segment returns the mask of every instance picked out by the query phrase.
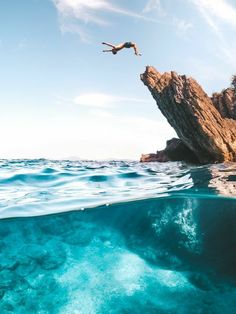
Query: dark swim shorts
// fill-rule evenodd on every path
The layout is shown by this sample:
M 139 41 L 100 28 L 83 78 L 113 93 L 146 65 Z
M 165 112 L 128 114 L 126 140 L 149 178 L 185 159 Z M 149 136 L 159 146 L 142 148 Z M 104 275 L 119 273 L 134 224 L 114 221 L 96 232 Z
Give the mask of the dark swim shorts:
M 133 44 L 132 42 L 125 42 L 124 47 L 127 48 L 131 48 Z

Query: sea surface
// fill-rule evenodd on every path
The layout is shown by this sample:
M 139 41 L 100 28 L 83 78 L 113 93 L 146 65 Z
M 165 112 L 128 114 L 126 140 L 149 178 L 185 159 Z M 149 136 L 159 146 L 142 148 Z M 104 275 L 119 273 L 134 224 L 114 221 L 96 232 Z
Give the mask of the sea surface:
M 215 165 L 193 166 L 178 162 L 141 164 L 137 162 L 123 161 L 96 162 L 92 161 L 53 161 L 41 159 L 39 160 L 0 160 L 0 313 L 45 314 L 107 314 L 164 314 L 231 314 L 236 313 L 236 165 L 231 163 Z

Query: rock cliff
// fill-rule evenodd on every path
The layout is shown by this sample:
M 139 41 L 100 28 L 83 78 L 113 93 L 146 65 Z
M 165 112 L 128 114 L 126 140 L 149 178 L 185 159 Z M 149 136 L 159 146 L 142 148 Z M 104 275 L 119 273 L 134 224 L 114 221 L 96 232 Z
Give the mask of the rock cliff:
M 203 163 L 211 163 L 229 161 L 236 161 L 236 86 L 233 84 L 232 88 L 229 88 L 218 94 L 215 93 L 211 98 L 206 94 L 198 83 L 194 79 L 179 75 L 175 72 L 160 74 L 154 67 L 148 66 L 145 72 L 141 75 L 141 79 L 148 88 L 156 102 L 158 107 L 169 123 L 174 128 L 182 143 L 187 150 L 191 152 L 189 161 Z M 168 144 L 165 150 L 161 151 L 162 161 L 173 160 L 185 160 L 181 157 L 177 158 L 174 151 L 168 152 Z M 149 155 L 143 155 L 140 161 L 149 161 L 144 159 Z M 157 157 L 160 152 L 153 154 L 151 162 L 155 159 L 154 154 Z

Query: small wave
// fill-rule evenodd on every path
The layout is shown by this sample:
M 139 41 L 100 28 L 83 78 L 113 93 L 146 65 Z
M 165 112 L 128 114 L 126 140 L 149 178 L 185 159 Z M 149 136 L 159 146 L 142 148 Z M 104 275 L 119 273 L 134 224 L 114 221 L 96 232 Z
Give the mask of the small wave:
M 132 179 L 137 178 L 141 178 L 143 175 L 136 172 L 127 172 L 129 173 L 124 173 L 119 175 L 120 178 L 126 178 L 130 179 L 128 178 Z
M 109 180 L 109 177 L 104 175 L 93 175 L 89 177 L 89 180 L 93 182 L 104 182 Z
M 18 185 L 35 184 L 37 185 L 42 183 L 40 182 L 50 182 L 50 183 L 58 179 L 58 177 L 50 174 L 17 174 L 0 180 L 0 185 L 8 185 L 6 184 L 15 185 L 13 184 Z
M 204 195 L 210 196 L 224 195 L 230 197 L 235 197 L 235 168 L 232 164 L 224 165 L 213 165 L 197 167 L 193 167 L 180 163 L 158 163 L 142 164 L 135 162 L 114 161 L 110 162 L 78 161 L 51 161 L 44 159 L 40 160 L 0 160 L 0 217 L 5 218 L 15 216 L 31 216 L 91 207 L 107 204 L 142 199 L 146 199 L 186 192 L 197 196 Z

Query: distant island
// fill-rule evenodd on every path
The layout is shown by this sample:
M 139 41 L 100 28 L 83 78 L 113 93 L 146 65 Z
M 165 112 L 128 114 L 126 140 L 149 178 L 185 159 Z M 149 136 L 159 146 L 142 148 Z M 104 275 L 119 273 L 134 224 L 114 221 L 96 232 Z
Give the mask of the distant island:
M 174 138 L 168 141 L 165 149 L 154 153 L 141 155 L 141 162 L 157 161 L 161 162 L 172 161 L 183 161 L 202 164 L 228 162 L 226 161 L 236 162 L 236 75 L 232 79 L 232 86 L 224 90 L 220 93 L 214 93 L 211 98 L 206 94 L 200 85 L 192 78 L 188 78 L 184 75 L 179 75 L 175 72 L 165 73 L 161 74 L 153 66 L 147 66 L 145 71 L 141 76 L 142 82 L 147 86 L 156 102 L 158 107 L 169 123 L 175 130 L 179 138 Z

